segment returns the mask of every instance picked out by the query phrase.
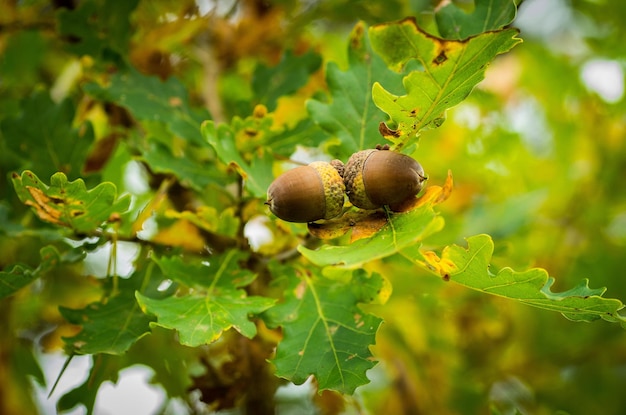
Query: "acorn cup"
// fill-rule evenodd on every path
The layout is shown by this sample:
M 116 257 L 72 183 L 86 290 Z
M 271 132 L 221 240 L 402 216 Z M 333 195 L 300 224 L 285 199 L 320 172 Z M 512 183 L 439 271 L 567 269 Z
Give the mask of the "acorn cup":
M 287 171 L 274 180 L 268 189 L 268 198 L 265 203 L 269 206 L 270 211 L 280 219 L 290 222 L 308 223 L 323 219 L 329 219 L 339 216 L 342 211 L 345 199 L 345 186 L 341 173 L 343 169 L 343 163 L 338 160 L 334 160 L 329 163 L 319 161 Z

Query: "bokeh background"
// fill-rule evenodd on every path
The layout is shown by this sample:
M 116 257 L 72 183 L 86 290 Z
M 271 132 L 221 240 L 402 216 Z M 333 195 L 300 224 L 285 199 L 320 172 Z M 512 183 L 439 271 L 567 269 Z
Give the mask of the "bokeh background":
M 443 126 L 422 133 L 418 155 L 432 181 L 442 183 L 451 168 L 456 185 L 450 199 L 439 207 L 446 228 L 426 240 L 427 247 L 438 248 L 478 233 L 489 233 L 495 241 L 494 267 L 544 267 L 556 280 L 553 291 L 567 290 L 588 277 L 591 288 L 607 287 L 606 296 L 626 300 L 626 102 L 624 98 L 624 70 L 626 63 L 626 3 L 606 0 L 523 0 L 514 23 L 524 42 L 500 57 L 488 69 L 485 79 L 466 101 L 449 111 Z M 180 80 L 189 94 L 191 105 L 219 122 L 250 115 L 258 100 L 251 80 L 256 67 L 277 65 L 285 51 L 316 51 L 324 62 L 302 88 L 276 101 L 276 121 L 292 125 L 305 116 L 304 101 L 324 88 L 323 65 L 331 60 L 346 68 L 347 35 L 359 19 L 372 25 L 413 15 L 424 28 L 432 27 L 435 1 L 280 1 L 140 1 L 107 5 L 102 1 L 86 1 L 85 21 L 97 14 L 101 29 L 81 43 L 63 30 L 81 23 L 66 18 L 65 11 L 84 2 L 31 0 L 0 3 L 0 170 L 4 178 L 0 183 L 0 266 L 21 262 L 37 264 L 40 240 L 24 233 L 18 241 L 10 230 L 25 225 L 8 174 L 28 168 L 47 178 L 56 170 L 36 162 L 37 149 L 16 146 L 16 122 L 25 128 L 45 121 L 31 115 L 67 100 L 72 109 L 59 109 L 55 121 L 74 127 L 90 121 L 100 153 L 110 154 L 112 139 L 146 127 L 93 101 L 82 87 L 88 80 L 99 79 L 120 53 L 142 74 Z M 373 351 L 382 362 L 368 374 L 373 381 L 342 405 L 345 413 L 450 414 L 501 413 L 550 414 L 626 413 L 626 332 L 613 323 L 573 323 L 559 315 L 468 290 L 426 274 L 416 276 L 413 266 L 395 257 L 382 265 L 394 288 L 388 304 L 367 308 L 385 319 Z M 37 297 L 21 293 L 0 302 L 0 413 L 54 413 L 55 400 L 71 387 L 83 382 L 92 363 L 91 357 L 75 357 L 52 397 L 46 397 L 64 362 L 61 337 L 72 332 L 59 321 L 58 306 L 79 307 L 99 297 L 93 280 L 103 275 L 108 255 L 102 250 L 92 254 L 81 266 L 49 277 Z M 189 413 L 189 406 L 167 398 L 162 387 L 149 381 L 155 372 L 146 366 L 134 366 L 122 372 L 117 386 L 106 383 L 96 401 L 96 413 Z M 104 168 L 99 178 L 114 181 L 118 187 L 144 201 L 154 195 L 132 157 L 119 157 L 117 168 Z M 298 388 L 285 386 L 276 397 L 282 413 L 314 413 L 310 384 Z M 119 254 L 119 270 L 129 267 L 135 253 L 130 245 Z M 458 1 L 458 5 L 471 9 L 472 1 Z M 91 167 L 109 158 L 93 158 Z

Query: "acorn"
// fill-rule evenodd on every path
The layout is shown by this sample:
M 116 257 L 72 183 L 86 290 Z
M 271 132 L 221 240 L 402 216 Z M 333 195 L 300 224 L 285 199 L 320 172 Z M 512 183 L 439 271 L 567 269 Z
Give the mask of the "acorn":
M 343 170 L 343 163 L 337 159 L 329 163 L 319 161 L 287 171 L 274 180 L 268 189 L 266 202 L 271 212 L 281 219 L 290 222 L 308 223 L 323 219 L 331 219 L 341 214 L 345 198 L 345 186 L 341 174 Z
M 426 179 L 421 165 L 411 157 L 384 148 L 365 150 L 353 154 L 345 165 L 343 174 L 346 192 L 351 203 L 356 206 L 363 209 L 376 209 L 388 205 L 392 210 L 409 199 L 416 196 L 421 190 Z

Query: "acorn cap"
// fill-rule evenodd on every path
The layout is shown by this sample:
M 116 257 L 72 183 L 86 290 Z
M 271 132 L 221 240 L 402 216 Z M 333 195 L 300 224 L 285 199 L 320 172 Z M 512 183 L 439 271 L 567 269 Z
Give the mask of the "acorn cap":
M 374 152 L 379 151 L 374 149 L 364 150 L 353 154 L 345 165 L 344 168 L 344 174 L 343 176 L 346 189 L 346 192 L 351 203 L 356 206 L 365 209 L 375 209 L 381 207 L 371 203 L 365 191 L 365 188 L 363 182 L 363 166 L 368 157 Z
M 331 219 L 341 214 L 345 199 L 345 185 L 340 173 L 338 170 L 338 166 L 335 162 L 335 165 L 324 162 L 314 162 L 309 164 L 309 167 L 311 167 L 317 171 L 323 182 L 325 198 L 325 214 L 323 219 Z M 344 167 L 342 163 L 340 167 Z

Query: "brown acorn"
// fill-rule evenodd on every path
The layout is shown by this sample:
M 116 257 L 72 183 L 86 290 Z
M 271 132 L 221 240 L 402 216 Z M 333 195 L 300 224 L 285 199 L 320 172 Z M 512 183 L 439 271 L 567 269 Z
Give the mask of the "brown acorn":
M 387 205 L 392 209 L 418 194 L 421 190 L 426 179 L 421 165 L 415 160 L 409 156 L 385 149 L 372 149 L 358 152 L 352 155 L 344 167 L 344 181 L 349 199 L 352 204 L 363 209 L 376 209 Z
M 266 202 L 271 212 L 284 221 L 304 223 L 325 219 L 330 219 L 341 214 L 345 198 L 345 186 L 340 172 L 344 165 L 338 160 L 334 160 L 330 163 L 322 162 L 314 162 L 308 165 L 295 168 L 284 173 L 274 180 L 268 189 L 268 198 Z

